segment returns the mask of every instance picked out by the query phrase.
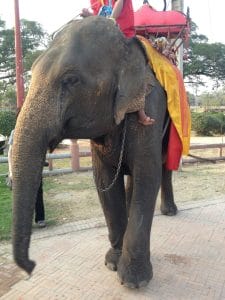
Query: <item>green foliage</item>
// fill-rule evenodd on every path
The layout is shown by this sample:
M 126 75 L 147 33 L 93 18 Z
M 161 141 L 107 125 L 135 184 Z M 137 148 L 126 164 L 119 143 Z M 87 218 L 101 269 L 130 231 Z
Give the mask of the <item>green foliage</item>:
M 14 28 L 7 29 L 4 21 L 0 19 L 0 104 L 3 108 L 9 104 L 16 102 L 15 97 L 16 68 L 15 63 L 15 45 Z M 30 78 L 30 72 L 31 66 L 36 58 L 42 53 L 43 49 L 45 49 L 50 39 L 49 35 L 45 32 L 39 23 L 22 19 L 21 22 L 21 33 L 22 47 L 24 76 L 25 86 L 28 86 Z
M 48 42 L 49 37 L 45 31 L 44 31 L 39 23 L 22 19 L 21 22 L 21 32 L 22 48 L 23 58 L 24 72 L 30 71 L 31 61 L 30 63 L 31 58 L 35 59 L 40 53 L 40 49 L 45 49 Z M 12 83 L 16 82 L 15 81 L 15 45 L 14 29 L 6 29 L 4 21 L 0 27 L 1 44 L 0 42 L 0 73 L 4 74 L 0 78 L 1 79 L 6 79 Z M 34 55 L 37 50 L 38 54 Z
M 0 132 L 2 135 L 9 136 L 11 132 L 15 126 L 16 120 L 16 113 L 11 111 L 0 111 Z
M 189 46 L 188 51 L 188 59 L 184 63 L 184 76 L 190 83 L 204 85 L 204 76 L 213 80 L 217 86 L 218 81 L 225 81 L 225 45 L 221 43 L 208 43 L 208 40 L 206 36 L 197 33 L 197 28 L 196 24 L 192 23 L 191 30 L 191 37 Z
M 192 112 L 192 128 L 196 133 L 197 135 L 210 136 L 214 135 L 223 134 L 225 133 L 225 115 L 222 113 L 212 112 L 208 112 L 198 113 Z
M 4 81 L 0 81 L 0 109 L 5 110 L 16 110 L 16 91 L 14 85 L 5 84 L 5 82 Z
M 200 98 L 201 100 L 201 105 L 207 108 L 211 106 L 225 106 L 225 91 L 224 89 L 220 89 L 222 90 L 215 91 L 212 93 L 205 93 L 201 94 Z

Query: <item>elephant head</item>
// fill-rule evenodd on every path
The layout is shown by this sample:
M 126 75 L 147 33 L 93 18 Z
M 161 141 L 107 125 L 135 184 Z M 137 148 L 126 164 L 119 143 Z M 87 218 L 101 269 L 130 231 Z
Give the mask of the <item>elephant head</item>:
M 48 49 L 37 59 L 32 68 L 32 77 L 29 90 L 16 124 L 13 149 L 13 195 L 14 199 L 13 212 L 13 252 L 16 263 L 30 274 L 36 264 L 29 259 L 29 247 L 35 198 L 42 174 L 42 168 L 47 149 L 54 149 L 63 138 L 95 138 L 106 134 L 120 123 L 126 113 L 136 111 L 144 107 L 144 101 L 146 81 L 145 80 L 147 67 L 145 54 L 137 39 L 126 39 L 115 24 L 110 20 L 100 17 L 90 17 L 85 19 L 68 23 L 55 37 Z

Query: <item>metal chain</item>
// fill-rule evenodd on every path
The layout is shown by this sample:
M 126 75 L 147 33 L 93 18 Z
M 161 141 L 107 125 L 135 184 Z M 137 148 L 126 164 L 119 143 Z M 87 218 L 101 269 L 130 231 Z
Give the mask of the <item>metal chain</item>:
M 123 156 L 125 143 L 126 133 L 127 125 L 126 127 L 127 121 L 127 116 L 125 115 L 124 125 L 123 132 L 122 142 L 121 147 L 119 159 L 117 169 L 114 177 L 111 183 L 105 188 L 96 187 L 99 192 L 106 192 L 110 190 L 113 186 L 118 178 L 120 171 L 122 163 Z M 96 178 L 95 169 L 93 173 L 95 178 Z
M 110 190 L 113 186 L 118 178 L 122 163 L 123 156 L 125 143 L 126 134 L 127 126 L 127 115 L 125 115 L 124 125 L 123 132 L 122 142 L 121 147 L 119 159 L 117 169 L 114 177 L 111 183 L 105 188 L 96 187 L 99 192 L 106 192 Z M 166 124 L 165 124 L 163 132 L 162 137 L 163 138 L 167 129 L 169 124 L 170 118 L 168 117 Z M 96 177 L 95 170 L 93 167 L 93 172 L 95 179 Z

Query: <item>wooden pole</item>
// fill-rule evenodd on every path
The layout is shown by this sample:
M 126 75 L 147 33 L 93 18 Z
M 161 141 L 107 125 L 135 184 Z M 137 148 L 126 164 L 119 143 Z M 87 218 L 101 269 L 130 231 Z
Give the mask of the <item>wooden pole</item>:
M 21 34 L 20 29 L 20 25 L 19 6 L 19 0 L 14 0 L 15 18 L 15 45 L 16 65 L 16 80 L 17 100 L 17 108 L 21 108 L 24 100 L 24 88 L 23 69 L 22 50 Z
M 79 171 L 80 167 L 79 154 L 79 146 L 77 142 L 77 140 L 73 139 L 71 139 L 70 152 L 71 150 L 71 166 L 73 171 Z

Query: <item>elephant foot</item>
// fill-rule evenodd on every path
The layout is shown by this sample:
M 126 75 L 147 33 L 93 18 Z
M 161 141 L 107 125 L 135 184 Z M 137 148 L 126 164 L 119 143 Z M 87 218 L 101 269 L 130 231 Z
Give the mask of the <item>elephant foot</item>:
M 153 275 L 152 266 L 150 261 L 149 260 L 147 261 L 141 262 L 134 259 L 129 259 L 129 260 L 121 256 L 120 260 L 119 261 L 117 273 L 118 273 L 118 277 L 122 285 L 123 285 L 129 288 L 139 288 L 147 286 L 150 280 L 152 279 Z
M 174 203 L 170 203 L 172 204 L 166 204 L 168 205 L 162 204 L 161 204 L 160 208 L 161 212 L 163 215 L 172 216 L 176 215 L 178 210 L 176 204 Z
M 122 253 L 122 251 L 123 250 L 119 249 L 110 248 L 106 254 L 105 257 L 105 264 L 107 267 L 109 269 L 113 271 L 117 271 L 117 267 L 119 260 L 120 257 Z

